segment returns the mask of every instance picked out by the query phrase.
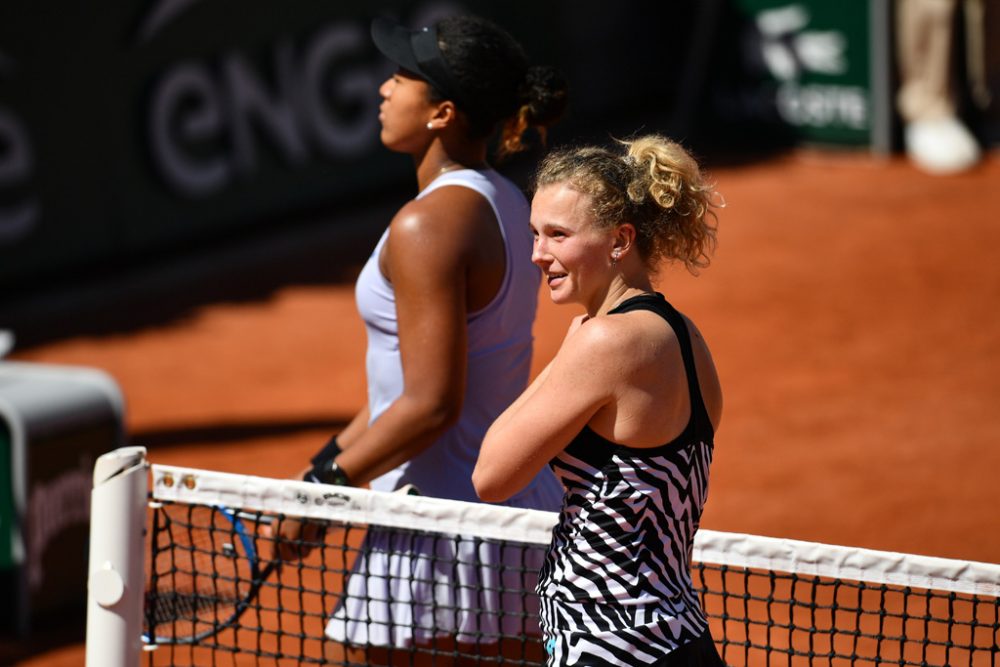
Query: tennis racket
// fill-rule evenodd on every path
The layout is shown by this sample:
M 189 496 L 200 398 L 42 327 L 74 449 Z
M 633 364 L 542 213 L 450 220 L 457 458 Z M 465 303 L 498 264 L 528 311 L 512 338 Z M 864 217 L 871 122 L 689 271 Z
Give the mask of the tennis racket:
M 226 629 L 235 627 L 243 614 L 255 605 L 256 598 L 271 575 L 280 568 L 282 560 L 267 560 L 260 552 L 277 539 L 273 530 L 262 536 L 263 527 L 277 528 L 275 517 L 251 512 L 239 512 L 223 506 L 189 505 L 162 505 L 154 513 L 152 535 L 157 544 L 151 544 L 147 560 L 147 567 L 143 641 L 147 644 L 195 644 Z M 307 549 L 318 547 L 325 541 L 327 526 L 321 525 L 299 544 Z M 395 492 L 408 495 L 421 495 L 414 485 L 406 485 Z
M 280 568 L 280 561 L 263 562 L 258 537 L 260 528 L 271 523 L 273 518 L 253 513 L 238 512 L 222 506 L 171 505 L 154 512 L 154 539 L 161 543 L 153 547 L 147 563 L 147 579 L 144 616 L 145 631 L 142 640 L 148 644 L 193 644 L 235 625 L 241 617 L 252 606 L 263 585 L 274 571 Z

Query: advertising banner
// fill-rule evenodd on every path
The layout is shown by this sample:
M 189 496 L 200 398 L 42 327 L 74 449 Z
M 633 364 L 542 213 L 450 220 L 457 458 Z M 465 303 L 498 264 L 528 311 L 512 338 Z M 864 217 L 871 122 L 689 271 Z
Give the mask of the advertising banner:
M 571 81 L 570 116 L 555 129 L 574 140 L 604 141 L 639 130 L 664 131 L 689 144 L 709 140 L 737 149 L 730 136 L 889 150 L 889 0 L 679 0 L 669 3 L 610 4 L 593 0 L 548 3 L 427 0 L 421 2 L 296 0 L 153 0 L 141 3 L 108 0 L 97 13 L 87 2 L 45 3 L 11 0 L 0 4 L 0 300 L 26 292 L 44 281 L 73 281 L 141 263 L 145 258 L 293 224 L 304 216 L 333 216 L 337 208 L 413 182 L 410 159 L 387 151 L 378 141 L 378 86 L 391 70 L 370 42 L 369 23 L 374 16 L 389 14 L 414 27 L 448 14 L 471 12 L 495 19 L 523 43 L 533 61 L 557 65 Z
M 556 12 L 530 5 L 530 21 L 520 17 L 530 3 L 444 2 L 337 2 L 302 0 L 278 3 L 261 0 L 161 0 L 141 3 L 112 0 L 95 12 L 91 3 L 33 3 L 27 0 L 0 3 L 0 296 L 30 289 L 34 281 L 79 270 L 81 278 L 158 251 L 210 240 L 226 239 L 263 225 L 277 226 L 296 215 L 372 194 L 413 179 L 410 160 L 383 149 L 378 140 L 378 86 L 392 70 L 372 45 L 368 29 L 373 16 L 389 14 L 410 25 L 425 25 L 446 14 L 472 11 L 509 26 L 534 57 L 544 59 Z
M 731 59 L 739 63 L 740 77 L 729 85 L 714 85 L 713 107 L 723 121 L 767 128 L 791 138 L 796 143 L 867 147 L 879 152 L 889 151 L 891 114 L 890 67 L 892 35 L 889 24 L 889 0 L 849 0 L 834 3 L 817 0 L 732 0 L 733 10 L 740 16 L 731 45 L 719 45 L 732 51 Z

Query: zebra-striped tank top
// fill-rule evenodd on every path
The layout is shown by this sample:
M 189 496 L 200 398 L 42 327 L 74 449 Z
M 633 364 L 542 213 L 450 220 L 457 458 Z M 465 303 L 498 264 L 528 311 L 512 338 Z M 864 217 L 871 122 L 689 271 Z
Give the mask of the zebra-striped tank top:
M 683 318 L 660 294 L 639 296 L 626 300 L 608 314 L 644 309 L 658 313 L 670 324 L 679 342 L 687 379 L 692 414 L 684 431 L 670 443 L 654 448 L 633 448 L 608 441 L 587 427 L 549 464 L 565 486 L 562 508 L 537 586 L 541 602 L 541 617 L 549 665 L 630 665 L 655 663 L 707 632 L 707 623 L 691 581 L 689 567 L 694 538 L 706 499 L 714 433 L 701 396 L 689 333 Z

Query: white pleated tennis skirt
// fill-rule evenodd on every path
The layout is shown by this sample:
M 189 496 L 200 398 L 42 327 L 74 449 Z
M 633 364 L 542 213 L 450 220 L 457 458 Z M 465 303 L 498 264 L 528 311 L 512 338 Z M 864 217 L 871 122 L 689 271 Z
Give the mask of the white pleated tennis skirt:
M 353 645 L 405 648 L 438 637 L 454 637 L 458 642 L 492 644 L 501 636 L 514 637 L 541 636 L 537 620 L 539 609 L 535 589 L 545 549 L 536 545 L 526 549 L 518 545 L 503 545 L 474 538 L 399 533 L 372 527 L 367 534 L 338 606 L 326 627 L 327 636 L 336 641 Z
M 441 637 L 451 637 L 461 643 L 494 644 L 501 637 L 541 637 L 538 621 L 539 605 L 535 589 L 548 545 L 501 544 L 477 538 L 389 530 L 372 527 L 367 533 L 336 608 L 325 630 L 331 640 L 356 646 L 407 648 Z M 557 511 L 562 501 L 562 487 L 554 477 L 542 477 L 504 505 Z

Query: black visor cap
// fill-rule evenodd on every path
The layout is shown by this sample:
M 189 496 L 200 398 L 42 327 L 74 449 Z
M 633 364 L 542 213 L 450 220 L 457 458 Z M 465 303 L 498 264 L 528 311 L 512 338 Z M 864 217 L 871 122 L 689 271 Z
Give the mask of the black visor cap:
M 404 69 L 418 75 L 433 86 L 446 97 L 462 105 L 458 89 L 438 48 L 436 27 L 427 27 L 416 30 L 411 30 L 387 18 L 381 17 L 373 21 L 371 27 L 372 38 L 376 47 L 389 59 Z

